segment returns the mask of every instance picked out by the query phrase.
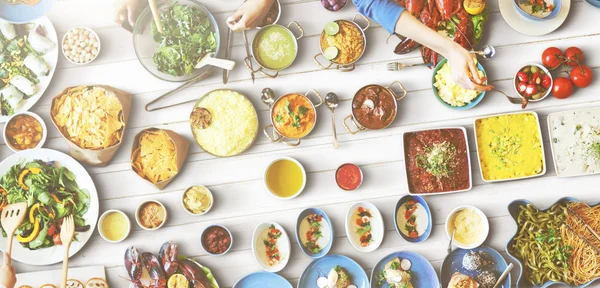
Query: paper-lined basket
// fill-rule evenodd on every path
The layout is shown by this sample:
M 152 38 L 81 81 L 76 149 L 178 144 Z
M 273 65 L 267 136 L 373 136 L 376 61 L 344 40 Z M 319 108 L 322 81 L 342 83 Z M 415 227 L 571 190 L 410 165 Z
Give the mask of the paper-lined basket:
M 97 166 L 104 166 L 108 164 L 123 142 L 124 136 L 126 130 L 132 103 L 132 94 L 116 88 L 106 85 L 80 85 L 65 88 L 57 95 L 53 97 L 50 108 L 50 117 L 54 125 L 68 144 L 71 156 L 81 162 Z M 115 144 L 106 148 L 100 149 L 89 149 L 83 148 L 72 142 L 57 124 L 52 114 L 52 110 L 56 101 L 70 89 L 76 88 L 79 87 L 98 87 L 114 93 L 119 102 L 121 103 L 122 109 L 120 116 L 123 122 L 123 126 L 120 132 L 120 140 Z
M 171 130 L 158 128 L 148 128 L 143 130 L 136 134 L 132 146 L 130 160 L 130 165 L 133 172 L 141 178 L 153 185 L 160 190 L 164 189 L 181 171 L 181 169 L 187 157 L 189 146 L 189 142 L 183 137 L 175 132 Z M 165 132 L 173 143 L 175 147 L 175 151 L 177 172 L 169 178 L 158 182 L 154 183 L 145 177 L 141 177 L 137 172 L 134 164 L 135 160 L 136 150 L 139 146 L 139 141 L 142 134 L 147 131 L 151 131 L 154 130 L 161 130 Z

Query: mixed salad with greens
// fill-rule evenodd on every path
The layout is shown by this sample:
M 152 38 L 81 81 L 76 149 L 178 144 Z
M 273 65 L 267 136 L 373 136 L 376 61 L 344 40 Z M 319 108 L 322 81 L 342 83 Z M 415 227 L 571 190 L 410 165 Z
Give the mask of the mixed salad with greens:
M 35 160 L 24 164 L 18 164 L 11 167 L 7 173 L 0 178 L 0 209 L 7 205 L 22 202 L 26 202 L 28 206 L 27 215 L 16 232 L 17 240 L 22 246 L 31 250 L 62 245 L 60 238 L 60 231 L 63 218 L 70 215 L 74 218 L 75 232 L 87 232 L 91 227 L 85 223 L 84 214 L 88 211 L 90 204 L 90 196 L 87 190 L 79 187 L 75 180 L 75 176 L 71 171 L 55 162 L 44 162 L 40 160 Z M 3 237 L 7 237 L 3 228 L 2 230 Z
M 198 8 L 175 3 L 168 7 L 167 11 L 161 14 L 161 18 L 163 33 L 159 33 L 153 20 L 152 25 L 152 33 L 154 41 L 160 44 L 153 56 L 153 61 L 159 71 L 165 73 L 175 76 L 180 76 L 192 74 L 195 66 L 204 55 L 215 52 L 217 45 L 217 38 L 208 15 Z

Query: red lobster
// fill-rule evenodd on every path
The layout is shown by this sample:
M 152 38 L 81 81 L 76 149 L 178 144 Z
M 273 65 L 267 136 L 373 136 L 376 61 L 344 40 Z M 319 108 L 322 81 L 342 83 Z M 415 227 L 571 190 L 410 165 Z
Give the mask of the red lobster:
M 167 278 L 166 278 L 160 263 L 157 257 L 151 253 L 145 252 L 140 255 L 139 251 L 135 247 L 131 246 L 125 251 L 125 266 L 132 283 L 133 283 L 135 288 L 167 288 Z M 146 268 L 151 279 L 149 286 L 145 286 L 141 281 L 142 273 L 142 267 Z
M 207 277 L 204 272 L 199 265 L 189 259 L 179 260 L 179 268 L 182 274 L 188 279 L 190 283 L 193 288 L 210 288 L 211 286 Z
M 179 263 L 177 261 L 178 253 L 178 249 L 176 243 L 172 241 L 168 241 L 163 244 L 159 252 L 159 256 L 161 261 L 162 267 L 165 273 L 166 278 L 168 279 L 176 272 L 179 267 Z

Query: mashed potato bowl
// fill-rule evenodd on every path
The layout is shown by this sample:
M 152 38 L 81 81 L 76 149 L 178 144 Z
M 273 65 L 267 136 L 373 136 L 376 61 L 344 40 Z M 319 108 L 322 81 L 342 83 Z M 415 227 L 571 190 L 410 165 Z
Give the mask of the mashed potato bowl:
M 473 90 L 467 90 L 459 86 L 453 82 L 450 73 L 449 65 L 445 65 L 448 63 L 447 59 L 441 60 L 433 70 L 432 83 L 433 92 L 436 97 L 441 103 L 450 108 L 457 110 L 466 110 L 475 107 L 485 97 L 486 91 L 480 92 Z M 480 63 L 477 63 L 478 70 L 480 71 L 480 77 L 487 77 L 485 71 Z

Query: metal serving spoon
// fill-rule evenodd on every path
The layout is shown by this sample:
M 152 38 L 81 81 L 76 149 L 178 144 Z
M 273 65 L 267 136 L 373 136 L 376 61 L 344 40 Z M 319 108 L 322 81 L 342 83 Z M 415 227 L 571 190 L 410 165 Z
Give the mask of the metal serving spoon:
M 493 288 L 497 288 L 503 286 L 502 283 L 503 283 L 505 279 L 513 268 L 515 266 L 511 263 L 510 263 L 498 279 L 496 283 L 493 287 Z
M 449 255 L 452 251 L 452 246 L 455 234 L 455 229 L 453 229 L 453 230 L 449 244 L 447 250 L 447 252 Z
M 494 47 L 490 45 L 484 45 L 480 51 L 470 51 L 470 53 L 479 55 L 483 57 L 483 58 L 487 60 L 492 59 L 495 55 L 496 52 Z
M 332 114 L 332 118 L 333 134 L 334 140 L 333 144 L 336 149 L 339 147 L 336 130 L 335 119 L 334 109 L 338 106 L 339 102 L 338 97 L 335 93 L 331 92 L 327 94 L 325 98 L 325 102 L 328 108 L 331 110 Z

